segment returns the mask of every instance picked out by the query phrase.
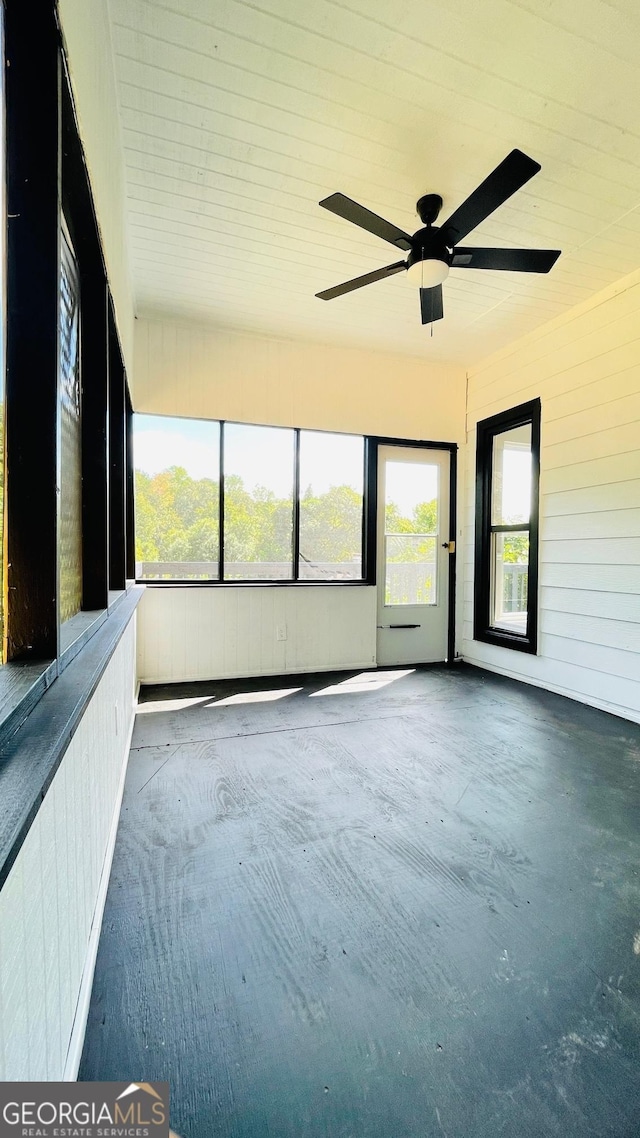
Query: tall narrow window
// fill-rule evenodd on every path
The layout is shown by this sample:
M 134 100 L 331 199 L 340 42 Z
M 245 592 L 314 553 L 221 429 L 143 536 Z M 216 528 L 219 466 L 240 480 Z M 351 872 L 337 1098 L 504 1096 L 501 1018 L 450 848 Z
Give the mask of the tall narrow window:
M 364 438 L 356 436 L 330 434 L 301 430 L 300 435 L 299 476 L 300 499 L 299 542 L 299 580 L 359 580 L 363 576 L 362 553 L 362 532 L 364 477 Z
M 294 431 L 286 429 L 238 424 L 224 424 L 224 580 L 290 580 L 292 576 L 293 550 Z
M 173 580 L 217 580 L 219 576 L 219 492 L 220 423 L 183 418 L 169 418 L 140 414 L 135 416 L 134 460 L 135 470 L 136 575 L 138 579 Z
M 82 440 L 81 417 L 80 330 L 80 294 L 78 264 L 65 223 L 61 228 L 60 251 L 59 346 L 59 428 L 60 434 L 59 457 L 59 585 L 60 622 L 64 623 L 79 612 L 82 606 Z
M 537 650 L 537 563 L 540 402 L 536 400 L 478 423 L 476 505 L 475 615 L 474 638 L 529 652 Z

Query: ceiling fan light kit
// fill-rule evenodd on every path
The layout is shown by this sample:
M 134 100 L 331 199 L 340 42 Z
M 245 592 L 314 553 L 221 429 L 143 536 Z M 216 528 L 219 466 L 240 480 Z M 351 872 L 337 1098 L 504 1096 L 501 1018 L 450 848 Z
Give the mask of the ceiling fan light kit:
M 407 280 L 410 285 L 420 288 L 422 287 L 429 288 L 442 284 L 449 274 L 449 265 L 447 260 L 432 257 L 415 261 L 407 266 Z
M 420 198 L 416 208 L 424 227 L 412 236 L 340 193 L 333 194 L 319 203 L 322 207 L 368 231 L 408 253 L 407 260 L 394 263 L 316 294 L 319 299 L 330 300 L 405 270 L 409 284 L 419 288 L 422 324 L 430 323 L 443 317 L 442 286 L 452 268 L 548 273 L 560 255 L 560 250 L 544 250 L 460 247 L 461 240 L 541 169 L 540 165 L 518 149 L 514 149 L 449 218 L 442 226 L 434 226 L 444 201 L 438 194 L 427 194 Z

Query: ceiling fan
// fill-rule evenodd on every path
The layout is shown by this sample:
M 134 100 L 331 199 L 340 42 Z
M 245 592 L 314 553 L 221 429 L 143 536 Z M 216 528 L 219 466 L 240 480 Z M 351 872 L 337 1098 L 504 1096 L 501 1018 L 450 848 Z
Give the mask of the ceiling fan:
M 438 194 L 428 194 L 420 198 L 416 208 L 424 227 L 412 236 L 340 193 L 335 193 L 320 202 L 321 206 L 409 253 L 407 260 L 394 263 L 318 293 L 317 298 L 329 300 L 406 270 L 408 280 L 419 287 L 422 323 L 426 324 L 443 318 L 442 283 L 452 268 L 548 273 L 561 253 L 556 250 L 461 247 L 458 243 L 541 169 L 541 165 L 515 148 L 440 227 L 434 225 L 444 202 Z

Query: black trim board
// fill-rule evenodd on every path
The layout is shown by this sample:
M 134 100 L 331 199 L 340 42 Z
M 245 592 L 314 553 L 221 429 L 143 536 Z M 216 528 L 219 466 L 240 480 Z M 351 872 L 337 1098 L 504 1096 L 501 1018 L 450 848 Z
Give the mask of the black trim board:
M 377 496 L 378 474 L 378 451 L 380 446 L 412 447 L 421 449 L 447 451 L 450 455 L 449 501 L 449 542 L 453 544 L 453 551 L 449 555 L 447 657 L 445 664 L 451 667 L 456 661 L 455 645 L 456 641 L 456 563 L 457 552 L 456 537 L 457 515 L 457 466 L 458 444 L 454 443 L 401 439 L 390 437 L 365 436 L 365 441 L 369 448 L 366 483 L 368 490 L 366 513 L 367 584 L 376 585 L 377 581 Z
M 144 590 L 134 586 L 83 649 L 44 693 L 26 720 L 4 746 L 0 758 L 0 797 L 3 807 L 0 823 L 0 889 L 6 879 L 84 713 L 131 619 Z
M 6 625 L 8 659 L 49 660 L 57 656 L 57 517 L 56 428 L 57 408 L 59 267 L 58 242 L 61 189 L 60 150 L 60 62 L 57 27 L 52 5 L 38 6 L 37 19 L 31 4 L 11 3 L 5 9 L 7 139 L 6 143 L 7 209 L 6 467 L 12 507 L 7 511 L 6 556 L 9 597 Z
M 537 398 L 477 422 L 474 582 L 474 640 L 530 654 L 537 654 L 538 608 L 539 509 L 540 442 L 541 400 Z M 531 458 L 532 474 L 531 507 L 529 526 L 529 556 L 527 632 L 524 636 L 490 627 L 491 560 L 491 489 L 493 473 L 493 440 L 497 434 L 531 423 Z

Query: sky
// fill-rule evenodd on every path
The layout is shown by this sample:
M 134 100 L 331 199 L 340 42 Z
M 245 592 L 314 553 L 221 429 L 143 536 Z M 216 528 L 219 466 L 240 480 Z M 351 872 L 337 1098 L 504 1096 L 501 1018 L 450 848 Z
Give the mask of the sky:
M 432 501 L 438 495 L 438 478 L 439 466 L 427 460 L 423 463 L 390 461 L 386 463 L 385 480 L 385 498 L 387 503 L 395 503 L 404 517 L 411 517 L 415 507 L 421 503 Z
M 531 455 L 529 450 L 520 448 L 512 448 L 506 445 L 503 454 L 502 515 L 505 520 L 528 520 L 530 513 L 531 476 Z
M 152 475 L 175 465 L 183 466 L 194 479 L 218 477 L 218 424 L 205 421 L 137 414 L 134 418 L 134 453 L 135 467 Z M 246 487 L 251 491 L 258 485 L 266 486 L 281 498 L 291 494 L 293 477 L 293 432 L 287 429 L 229 424 L 225 427 L 225 471 L 241 474 Z M 301 485 L 303 493 L 310 484 L 316 493 L 322 493 L 336 485 L 350 485 L 361 491 L 363 482 L 363 443 L 361 437 L 330 435 L 321 432 L 303 431 L 301 439 Z
M 152 475 L 175 465 L 184 467 L 193 479 L 218 477 L 219 427 L 217 423 L 192 419 L 136 414 L 134 418 L 134 456 L 136 468 Z M 240 474 L 250 492 L 258 485 L 265 485 L 279 497 L 290 496 L 292 491 L 293 434 L 287 429 L 229 424 L 225 426 L 226 470 Z M 361 436 L 331 435 L 321 432 L 303 431 L 301 439 L 301 486 L 303 493 L 310 484 L 315 493 L 322 493 L 336 485 L 350 485 L 362 492 L 363 480 L 363 445 Z M 387 499 L 395 502 L 403 515 L 410 516 L 416 503 L 433 500 L 437 493 L 437 467 L 427 462 L 423 465 L 394 462 L 387 466 Z M 528 501 L 530 493 L 530 453 L 526 450 L 504 448 L 503 505 L 505 516 L 517 516 Z

